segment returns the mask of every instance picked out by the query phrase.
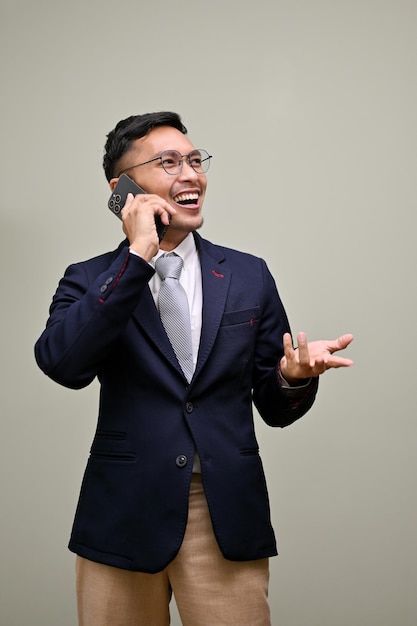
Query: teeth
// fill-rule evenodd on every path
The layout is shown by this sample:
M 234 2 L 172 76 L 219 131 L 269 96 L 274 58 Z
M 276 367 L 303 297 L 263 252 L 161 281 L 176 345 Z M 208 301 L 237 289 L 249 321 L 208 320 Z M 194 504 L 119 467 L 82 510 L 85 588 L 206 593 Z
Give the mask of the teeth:
M 186 193 L 184 194 L 180 194 L 174 197 L 174 201 L 176 202 L 193 201 L 197 201 L 200 194 L 196 193 Z

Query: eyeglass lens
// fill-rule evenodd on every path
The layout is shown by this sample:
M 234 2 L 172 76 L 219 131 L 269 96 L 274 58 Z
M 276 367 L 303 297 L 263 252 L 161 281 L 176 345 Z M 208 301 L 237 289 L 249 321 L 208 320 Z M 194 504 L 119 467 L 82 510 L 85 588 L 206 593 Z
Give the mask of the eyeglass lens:
M 182 168 L 184 158 L 187 159 L 187 163 L 198 173 L 205 173 L 209 168 L 211 156 L 204 150 L 199 149 L 191 152 L 187 155 L 182 155 L 178 151 L 170 150 L 163 151 L 160 156 L 162 165 L 165 171 L 170 174 L 176 174 L 180 172 Z

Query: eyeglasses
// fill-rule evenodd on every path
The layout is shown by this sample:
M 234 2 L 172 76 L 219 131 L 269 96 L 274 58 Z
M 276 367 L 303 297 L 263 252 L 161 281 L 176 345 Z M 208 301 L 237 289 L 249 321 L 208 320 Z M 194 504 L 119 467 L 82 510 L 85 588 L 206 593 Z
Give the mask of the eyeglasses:
M 117 177 L 131 169 L 160 160 L 161 165 L 167 174 L 173 175 L 177 175 L 182 171 L 184 159 L 186 159 L 187 163 L 193 170 L 199 174 L 207 173 L 212 155 L 209 155 L 207 151 L 200 149 L 196 149 L 185 155 L 183 155 L 179 152 L 175 150 L 164 150 L 159 156 L 144 162 L 124 169 L 120 171 Z

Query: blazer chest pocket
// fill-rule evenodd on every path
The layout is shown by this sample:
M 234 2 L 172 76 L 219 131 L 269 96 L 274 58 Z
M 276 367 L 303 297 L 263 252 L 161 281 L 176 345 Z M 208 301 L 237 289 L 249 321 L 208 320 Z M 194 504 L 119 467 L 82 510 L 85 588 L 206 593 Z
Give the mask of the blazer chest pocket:
M 255 327 L 259 321 L 260 313 L 260 306 L 257 306 L 247 309 L 238 310 L 225 312 L 222 319 L 221 323 L 221 327 L 228 327 L 237 326 L 248 325 L 248 327 Z

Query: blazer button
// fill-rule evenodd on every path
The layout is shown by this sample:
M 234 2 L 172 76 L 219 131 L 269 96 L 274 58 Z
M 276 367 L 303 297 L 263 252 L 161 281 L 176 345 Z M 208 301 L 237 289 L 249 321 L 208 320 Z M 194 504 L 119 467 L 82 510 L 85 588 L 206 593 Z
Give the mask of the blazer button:
M 186 456 L 184 455 L 179 455 L 176 459 L 176 465 L 181 468 L 186 466 L 188 460 Z
M 187 413 L 192 413 L 194 408 L 193 403 L 191 402 L 186 402 L 185 407 Z

